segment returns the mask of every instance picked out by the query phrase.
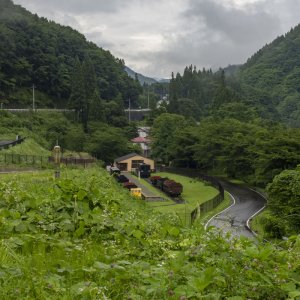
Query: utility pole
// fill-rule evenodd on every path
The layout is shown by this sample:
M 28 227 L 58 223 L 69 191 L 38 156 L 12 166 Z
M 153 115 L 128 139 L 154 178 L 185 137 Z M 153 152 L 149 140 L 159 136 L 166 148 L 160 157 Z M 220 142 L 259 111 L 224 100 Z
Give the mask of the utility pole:
M 129 116 L 129 123 L 131 120 L 131 111 L 130 113 L 131 107 L 131 101 L 129 98 L 129 110 L 128 108 Z
M 34 112 L 35 110 L 35 87 L 33 83 L 33 87 L 32 94 L 33 92 L 32 97 L 33 97 L 32 100 L 33 101 L 32 106 Z
M 149 108 L 149 83 L 148 85 L 148 110 Z

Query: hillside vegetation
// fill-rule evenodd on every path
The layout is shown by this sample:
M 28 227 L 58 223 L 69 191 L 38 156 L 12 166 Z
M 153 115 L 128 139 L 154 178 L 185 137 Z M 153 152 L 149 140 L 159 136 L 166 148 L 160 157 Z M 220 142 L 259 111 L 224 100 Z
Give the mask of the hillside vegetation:
M 270 245 L 263 245 L 244 239 L 227 241 L 218 233 L 204 233 L 200 227 L 190 228 L 182 227 L 180 220 L 172 215 L 160 214 L 149 208 L 139 200 L 133 198 L 102 170 L 92 169 L 88 170 L 65 170 L 60 180 L 54 181 L 51 173 L 1 176 L 0 189 L 0 277 L 1 287 L 0 294 L 2 299 L 28 298 L 33 299 L 208 299 L 295 299 L 299 293 L 299 238 L 294 237 L 284 243 L 277 249 Z
M 290 126 L 300 127 L 300 82 L 299 78 L 300 72 L 300 24 L 284 35 L 279 37 L 272 42 L 261 49 L 250 58 L 248 59 L 247 63 L 242 66 L 239 75 L 243 84 L 244 89 L 249 93 L 254 93 L 254 101 L 270 101 L 274 106 L 278 112 L 281 119 Z
M 208 115 L 213 115 L 217 112 L 230 104 L 235 105 L 237 103 L 244 105 L 254 113 L 258 117 L 284 123 L 290 127 L 300 127 L 300 82 L 299 78 L 300 70 L 300 24 L 284 35 L 279 37 L 272 42 L 261 49 L 250 58 L 244 65 L 238 66 L 230 66 L 217 72 L 213 72 L 210 70 L 199 70 L 194 66 L 187 66 L 182 73 L 173 74 L 170 84 L 170 101 L 169 112 L 181 114 L 198 120 Z
M 122 102 L 131 98 L 133 104 L 137 99 L 139 92 L 139 85 L 124 72 L 124 61 L 113 57 L 110 52 L 98 47 L 72 28 L 60 25 L 31 13 L 20 6 L 16 5 L 10 0 L 0 0 L 0 82 L 1 86 L 0 95 L 0 100 L 10 106 L 28 106 L 31 102 L 31 90 L 33 83 L 37 89 L 36 102 L 38 107 L 66 107 L 71 93 L 74 70 L 76 66 L 76 60 L 82 61 L 89 60 L 94 67 L 96 86 L 100 94 L 100 98 L 104 100 L 111 100 L 118 99 Z
M 90 153 L 105 162 L 110 163 L 117 157 L 126 154 L 135 150 L 128 140 L 132 137 L 132 131 L 135 134 L 136 129 L 134 125 L 129 125 L 122 128 L 114 127 L 103 122 L 89 122 L 87 128 L 89 132 L 84 132 L 82 125 L 75 121 L 73 113 L 66 114 L 54 112 L 48 113 L 44 112 L 38 113 L 31 112 L 27 113 L 14 114 L 0 110 L 0 137 L 15 139 L 16 135 L 28 138 L 26 142 L 8 150 L 3 150 L 2 152 L 22 154 L 48 155 L 53 148 L 57 143 L 61 146 L 63 151 L 84 152 Z

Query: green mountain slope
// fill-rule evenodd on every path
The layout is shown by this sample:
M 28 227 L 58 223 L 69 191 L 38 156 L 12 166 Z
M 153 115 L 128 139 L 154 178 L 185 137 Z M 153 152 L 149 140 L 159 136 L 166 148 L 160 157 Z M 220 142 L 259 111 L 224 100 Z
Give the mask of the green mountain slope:
M 291 126 L 300 127 L 300 24 L 285 35 L 279 37 L 272 42 L 261 49 L 249 59 L 241 68 L 239 75 L 245 91 L 257 100 L 271 102 L 278 112 L 281 120 Z
M 156 82 L 158 81 L 153 78 L 147 77 L 139 73 L 134 72 L 133 70 L 126 66 L 125 66 L 124 70 L 131 78 L 135 79 L 137 76 L 137 78 L 141 85 L 146 84 L 150 85 L 154 83 L 158 83 Z
M 89 57 L 95 69 L 97 81 L 102 99 L 109 100 L 122 97 L 123 101 L 129 98 L 134 102 L 138 97 L 140 87 L 124 71 L 124 61 L 113 57 L 111 53 L 86 40 L 84 36 L 71 28 L 60 25 L 31 13 L 20 6 L 16 5 L 10 0 L 0 0 L 0 98 L 2 102 L 20 106 L 30 101 L 30 89 L 34 83 L 37 91 L 39 106 L 64 106 L 70 95 L 72 74 L 77 56 L 81 62 Z

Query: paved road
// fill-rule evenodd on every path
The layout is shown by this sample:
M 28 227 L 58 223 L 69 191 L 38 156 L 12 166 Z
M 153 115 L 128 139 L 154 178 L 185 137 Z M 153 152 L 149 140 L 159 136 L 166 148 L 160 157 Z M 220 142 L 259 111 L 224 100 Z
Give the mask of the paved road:
M 254 237 L 253 233 L 247 228 L 247 220 L 251 217 L 265 206 L 266 202 L 264 197 L 258 193 L 248 188 L 224 181 L 220 180 L 220 182 L 223 186 L 235 199 L 235 203 L 230 208 L 223 212 L 219 214 L 211 220 L 209 221 L 208 226 L 215 226 L 222 229 L 225 232 L 230 232 L 235 236 L 244 236 L 252 238 Z
M 159 195 L 151 191 L 144 185 L 143 185 L 137 177 L 133 175 L 129 172 L 122 172 L 122 174 L 128 178 L 130 182 L 132 182 L 138 186 L 138 187 L 142 189 L 142 194 L 145 196 L 146 200 L 151 201 L 151 200 L 162 201 L 163 199 L 162 197 L 158 196 Z
M 14 141 L 11 140 L 7 141 L 9 140 L 0 140 L 0 146 L 8 144 Z

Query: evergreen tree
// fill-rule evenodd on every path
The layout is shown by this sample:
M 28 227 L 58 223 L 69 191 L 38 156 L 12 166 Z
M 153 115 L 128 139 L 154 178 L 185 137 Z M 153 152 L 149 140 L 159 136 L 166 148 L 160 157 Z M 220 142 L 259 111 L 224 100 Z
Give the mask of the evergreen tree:
M 98 90 L 99 89 L 95 89 L 93 94 L 91 98 L 90 108 L 90 112 L 89 115 L 91 120 L 100 121 L 105 121 L 105 117 L 103 101 Z
M 85 82 L 81 63 L 78 57 L 76 57 L 76 59 L 73 71 L 72 77 L 71 94 L 69 100 L 69 107 L 75 110 L 77 120 L 83 123 L 84 117 L 84 112 L 86 109 L 86 95 Z
M 178 97 L 178 82 L 179 80 L 178 75 L 181 76 L 178 73 L 175 80 L 174 75 L 174 74 L 172 71 L 172 75 L 170 83 L 169 92 L 169 104 L 168 111 L 171 113 L 176 113 L 178 109 L 178 101 L 177 103 Z
M 84 80 L 85 94 L 85 98 L 84 100 L 85 104 L 84 106 L 82 122 L 85 129 L 86 130 L 87 130 L 87 126 L 89 119 L 90 111 L 90 107 L 93 100 L 94 103 L 94 109 L 98 110 L 98 109 L 95 105 L 97 102 L 100 104 L 97 100 L 100 96 L 99 89 L 97 85 L 96 73 L 91 60 L 90 59 L 87 55 L 82 65 L 82 69 Z

